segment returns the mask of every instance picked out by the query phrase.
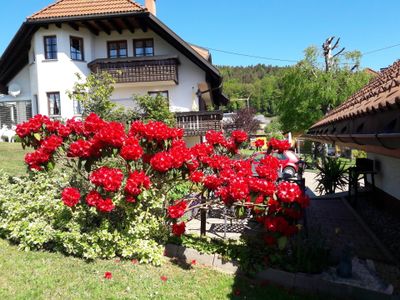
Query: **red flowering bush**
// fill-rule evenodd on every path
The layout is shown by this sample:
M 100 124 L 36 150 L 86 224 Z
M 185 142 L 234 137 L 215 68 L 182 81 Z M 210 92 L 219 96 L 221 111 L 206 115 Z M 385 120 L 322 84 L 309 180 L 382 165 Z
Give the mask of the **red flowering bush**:
M 297 232 L 297 221 L 302 215 L 302 209 L 307 206 L 308 200 L 296 184 L 287 182 L 277 183 L 279 163 L 275 157 L 268 156 L 261 160 L 257 168 L 258 178 L 253 177 L 252 161 L 234 159 L 233 154 L 237 153 L 241 145 L 248 141 L 248 135 L 240 130 L 232 132 L 231 137 L 225 137 L 222 132 L 210 131 L 205 134 L 207 142 L 188 148 L 183 139 L 183 130 L 169 127 L 161 122 L 133 122 L 128 130 L 118 122 L 106 122 L 94 114 L 90 114 L 84 121 L 71 119 L 64 124 L 39 115 L 18 126 L 16 131 L 23 143 L 34 147 L 35 151 L 26 155 L 25 160 L 31 170 L 48 170 L 56 162 L 73 171 L 71 186 L 64 189 L 61 196 L 63 202 L 66 206 L 92 214 L 97 212 L 99 220 L 107 220 L 107 230 L 121 230 L 125 226 L 139 226 L 136 222 L 145 223 L 143 218 L 151 216 L 153 221 L 157 220 L 160 227 L 154 230 L 158 240 L 162 239 L 163 232 L 160 228 L 165 224 L 169 225 L 169 231 L 178 236 L 185 232 L 185 213 L 192 208 L 192 200 L 184 199 L 178 200 L 171 197 L 170 190 L 178 182 L 189 182 L 203 196 L 200 206 L 223 205 L 239 209 L 250 208 L 254 217 L 266 229 L 263 238 L 268 245 L 275 244 L 281 237 L 290 236 Z M 291 146 L 286 142 L 273 139 L 267 145 L 278 151 L 282 151 Z M 257 141 L 255 146 L 260 147 L 264 144 Z M 143 213 L 143 217 L 134 218 Z

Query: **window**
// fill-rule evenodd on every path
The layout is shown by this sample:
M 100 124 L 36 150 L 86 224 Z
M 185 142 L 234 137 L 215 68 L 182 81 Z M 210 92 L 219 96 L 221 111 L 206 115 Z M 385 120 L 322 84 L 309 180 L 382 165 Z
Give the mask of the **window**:
M 73 107 L 75 116 L 76 115 L 81 115 L 83 110 L 82 111 L 82 107 L 80 101 L 74 99 L 73 102 Z
M 135 40 L 133 41 L 134 47 L 134 56 L 137 57 L 150 56 L 154 56 L 154 44 L 153 39 L 145 39 L 141 40 Z
M 127 57 L 127 41 L 111 41 L 113 42 L 108 42 L 108 57 L 111 58 L 120 58 Z
M 48 103 L 49 115 L 52 116 L 57 116 L 61 115 L 60 95 L 60 93 L 58 92 L 49 92 L 51 93 L 47 93 Z
M 45 59 L 57 59 L 57 37 L 55 36 L 45 36 L 44 39 L 45 55 Z
M 150 91 L 149 90 L 148 95 L 152 97 L 157 97 L 159 95 L 165 98 L 169 101 L 169 92 L 167 91 Z
M 84 53 L 83 40 L 82 38 L 74 37 L 70 37 L 70 51 L 71 59 L 74 60 L 83 61 L 84 59 Z

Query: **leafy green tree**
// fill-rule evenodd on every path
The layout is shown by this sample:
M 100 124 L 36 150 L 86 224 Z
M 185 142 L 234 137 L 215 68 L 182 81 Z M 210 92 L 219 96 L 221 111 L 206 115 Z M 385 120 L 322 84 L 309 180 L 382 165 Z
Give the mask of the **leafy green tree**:
M 67 95 L 71 100 L 75 100 L 80 103 L 82 110 L 82 116 L 85 117 L 92 112 L 95 113 L 105 120 L 110 121 L 118 121 L 126 123 L 135 118 L 137 114 L 133 110 L 125 108 L 117 104 L 110 99 L 114 89 L 115 80 L 110 74 L 106 72 L 100 73 L 91 73 L 83 82 L 81 75 L 76 73 L 77 81 L 74 85 L 72 91 L 67 91 Z
M 367 83 L 371 76 L 365 72 L 357 70 L 356 66 L 360 59 L 360 53 L 355 51 L 342 56 L 340 61 L 336 56 L 328 72 L 317 62 L 321 54 L 316 47 L 310 47 L 305 50 L 305 58 L 300 62 L 294 66 L 285 70 L 278 84 L 279 88 L 279 94 L 276 101 L 282 127 L 283 131 L 303 132 L 307 129 L 331 109 L 337 107 L 351 95 Z
M 269 139 L 272 138 L 280 139 L 284 139 L 284 136 L 282 130 L 282 125 L 280 122 L 278 118 L 274 118 L 269 125 L 265 127 L 264 131 Z
M 143 96 L 134 96 L 134 101 L 137 103 L 141 117 L 145 120 L 150 121 L 150 120 L 157 121 L 162 121 L 170 126 L 174 126 L 176 122 L 175 114 L 169 110 L 169 105 L 168 100 L 164 97 L 159 94 L 156 96 L 145 95 Z

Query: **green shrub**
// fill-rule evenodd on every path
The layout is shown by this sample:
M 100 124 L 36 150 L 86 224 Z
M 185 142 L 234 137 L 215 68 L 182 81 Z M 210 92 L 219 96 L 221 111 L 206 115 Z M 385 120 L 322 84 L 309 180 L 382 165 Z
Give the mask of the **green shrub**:
M 326 194 L 333 194 L 338 189 L 343 190 L 348 183 L 347 169 L 345 164 L 341 160 L 334 158 L 324 157 L 321 162 L 317 164 L 317 168 L 319 172 L 315 178 L 318 183 L 317 188 L 321 195 L 325 193 Z
M 72 210 L 65 206 L 60 198 L 61 188 L 69 182 L 70 176 L 66 173 L 38 173 L 22 178 L 12 178 L 0 171 L 0 236 L 18 244 L 21 250 L 46 250 L 57 251 L 87 259 L 106 259 L 116 257 L 130 258 L 135 257 L 144 263 L 161 264 L 163 257 L 163 242 L 167 235 L 162 221 L 149 211 L 160 208 L 160 204 L 147 197 L 145 209 L 141 203 L 122 212 L 118 210 L 101 218 L 92 207 L 85 210 Z

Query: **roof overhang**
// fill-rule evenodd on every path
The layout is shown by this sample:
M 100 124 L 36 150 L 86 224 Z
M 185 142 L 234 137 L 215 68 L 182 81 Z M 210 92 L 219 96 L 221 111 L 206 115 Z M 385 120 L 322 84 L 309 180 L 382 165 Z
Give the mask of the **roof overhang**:
M 304 137 L 307 139 L 327 143 L 333 143 L 367 151 L 396 157 L 400 158 L 400 106 L 395 107 L 393 106 L 383 110 L 369 114 L 361 115 L 357 117 L 344 119 L 319 126 L 312 126 Z

